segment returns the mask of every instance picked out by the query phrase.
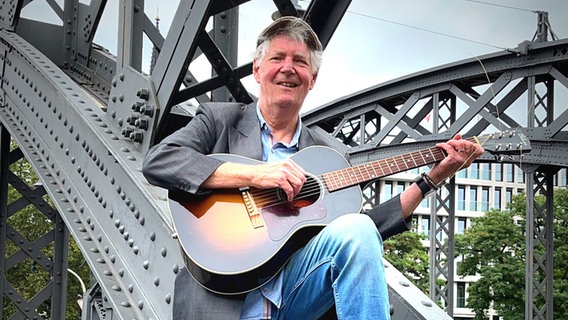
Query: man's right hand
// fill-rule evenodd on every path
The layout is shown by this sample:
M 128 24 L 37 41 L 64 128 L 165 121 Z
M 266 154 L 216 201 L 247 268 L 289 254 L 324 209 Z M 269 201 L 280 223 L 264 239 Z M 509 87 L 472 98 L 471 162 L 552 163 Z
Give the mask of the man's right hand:
M 247 186 L 265 189 L 272 188 L 279 188 L 285 192 L 288 201 L 292 201 L 299 192 L 306 181 L 306 171 L 291 159 L 253 165 L 242 164 L 227 162 L 218 167 L 216 171 L 202 184 L 202 187 L 211 188 L 237 188 Z

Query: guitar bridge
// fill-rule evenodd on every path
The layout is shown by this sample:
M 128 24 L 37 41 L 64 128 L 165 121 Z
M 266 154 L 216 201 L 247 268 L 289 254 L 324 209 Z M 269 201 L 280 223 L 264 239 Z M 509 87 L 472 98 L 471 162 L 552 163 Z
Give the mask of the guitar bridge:
M 259 228 L 264 227 L 264 222 L 261 215 L 260 211 L 257 207 L 255 202 L 250 192 L 250 188 L 246 187 L 244 188 L 240 188 L 241 195 L 247 212 L 252 225 L 255 229 Z

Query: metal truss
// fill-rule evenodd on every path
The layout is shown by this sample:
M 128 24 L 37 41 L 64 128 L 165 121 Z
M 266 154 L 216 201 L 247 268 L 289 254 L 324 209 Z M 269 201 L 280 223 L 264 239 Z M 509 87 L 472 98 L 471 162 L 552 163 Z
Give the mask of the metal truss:
M 568 43 L 567 39 L 545 42 L 545 31 L 539 29 L 536 41 L 521 43 L 513 52 L 500 52 L 442 66 L 370 88 L 357 94 L 323 106 L 305 115 L 302 121 L 327 131 L 338 143 L 338 147 L 346 147 L 352 165 L 382 159 L 433 145 L 437 142 L 447 140 L 457 133 L 469 136 L 518 128 L 530 136 L 532 152 L 495 159 L 489 155 L 482 156 L 480 161 L 491 162 L 497 161 L 514 163 L 524 170 L 533 167 L 526 190 L 546 195 L 547 202 L 543 208 L 534 208 L 532 202 L 527 204 L 527 210 L 548 221 L 544 228 L 535 228 L 540 219 L 527 215 L 527 249 L 534 260 L 527 263 L 527 305 L 527 319 L 552 319 L 552 199 L 553 189 L 551 184 L 538 183 L 540 175 L 545 174 L 549 180 L 559 168 L 568 166 L 566 128 L 568 122 L 566 107 L 553 102 L 562 99 L 556 93 L 566 94 L 568 87 Z M 453 257 L 455 202 L 453 198 L 454 184 L 453 179 L 445 188 L 446 193 L 438 193 L 432 213 L 430 298 L 444 305 L 446 312 L 451 315 L 453 311 L 454 268 Z M 364 190 L 364 194 L 377 194 L 374 190 Z M 436 283 L 436 279 L 444 280 L 442 287 Z M 368 200 L 377 198 L 369 197 L 365 205 L 374 205 Z M 539 256 L 537 252 L 546 252 Z
M 526 261 L 526 284 L 525 289 L 526 297 L 530 297 L 531 303 L 525 305 L 525 319 L 553 319 L 553 221 L 554 217 L 553 210 L 553 179 L 558 169 L 553 167 L 544 168 L 528 167 L 527 171 L 529 179 L 527 179 L 527 192 L 526 196 L 527 200 L 527 234 L 526 241 L 527 251 L 532 253 Z M 537 204 L 534 198 L 537 194 L 545 196 L 544 204 Z
M 238 9 L 245 1 L 181 0 L 172 25 L 165 38 L 145 13 L 143 0 L 119 0 L 119 49 L 116 57 L 92 41 L 108 1 L 92 0 L 87 4 L 74 0 L 65 0 L 62 8 L 54 1 L 44 1 L 62 22 L 56 25 L 21 17 L 21 10 L 34 1 L 20 0 L 0 5 L 0 119 L 4 129 L 1 152 L 2 170 L 0 189 L 0 234 L 3 243 L 10 238 L 5 194 L 11 175 L 7 167 L 11 157 L 6 150 L 8 134 L 18 143 L 20 151 L 35 169 L 43 187 L 57 211 L 53 221 L 61 221 L 80 247 L 96 281 L 86 296 L 85 319 L 166 319 L 171 317 L 175 277 L 184 265 L 169 214 L 165 191 L 147 184 L 140 172 L 142 158 L 149 147 L 190 120 L 196 103 L 208 101 L 253 101 L 240 80 L 251 74 L 251 63 L 236 66 L 235 39 L 226 30 L 238 27 Z M 551 168 L 566 167 L 568 162 L 568 110 L 555 107 L 556 92 L 568 90 L 568 40 L 546 41 L 546 18 L 535 40 L 522 43 L 513 52 L 500 52 L 443 66 L 373 87 L 305 114 L 303 122 L 327 134 L 338 149 L 347 153 L 353 165 L 431 146 L 460 132 L 467 136 L 518 128 L 528 136 L 532 145 L 531 153 L 508 156 L 497 160 L 534 168 L 534 179 L 527 179 L 527 190 L 547 194 L 547 208 L 535 210 L 549 218 L 552 187 L 536 188 L 541 174 L 551 172 Z M 431 290 L 431 300 L 443 300 L 447 313 L 452 311 L 453 263 L 441 261 L 453 255 L 453 181 L 446 190 L 437 197 L 435 234 L 450 239 L 444 243 L 433 243 L 432 278 L 445 278 L 446 286 Z M 395 309 L 392 319 L 422 319 L 443 318 L 437 306 L 423 297 L 392 268 L 387 268 L 391 300 Z M 326 47 L 349 4 L 348 0 L 312 0 L 303 16 L 314 28 Z M 533 284 L 535 278 L 527 278 L 527 290 L 533 299 L 526 304 L 534 319 L 551 318 L 552 297 L 542 291 L 551 289 L 551 285 Z M 141 72 L 143 37 L 150 40 L 156 53 L 150 76 Z M 211 66 L 212 76 L 199 82 L 187 68 L 203 55 Z M 527 265 L 527 276 L 534 268 L 552 282 L 552 253 L 547 251 L 547 256 Z M 284 15 L 300 15 L 291 0 L 273 0 L 275 9 Z M 366 205 L 376 204 L 376 185 L 366 189 Z M 0 280 L 5 285 L 7 260 L 1 246 L 3 257 Z M 27 301 L 22 313 L 33 309 L 36 301 Z M 57 245 L 55 255 L 64 256 L 66 247 Z M 66 308 L 59 303 L 51 307 L 60 313 Z M 51 298 L 52 304 L 62 299 L 53 292 Z M 2 300 L 11 293 L 4 285 Z M 487 154 L 480 161 L 496 161 Z M 67 279 L 61 278 L 61 292 Z M 544 299 L 545 306 L 534 305 Z
M 49 309 L 43 308 L 44 313 L 48 311 L 52 319 L 65 319 L 65 308 L 67 292 L 67 258 L 69 233 L 60 215 L 43 198 L 47 191 L 41 186 L 31 186 L 9 170 L 9 165 L 24 158 L 23 154 L 18 148 L 10 152 L 10 135 L 4 127 L 0 126 L 1 135 L 0 140 L 0 162 L 2 173 L 0 181 L 1 202 L 0 207 L 0 232 L 3 240 L 0 245 L 0 252 L 3 258 L 0 267 L 0 286 L 3 290 L 3 295 L 18 312 L 10 319 L 18 319 L 24 317 L 30 319 L 40 319 L 42 315 L 38 312 L 42 304 L 48 303 Z M 32 204 L 46 220 L 51 222 L 52 228 L 35 239 L 29 239 L 13 226 L 9 224 L 9 219 Z M 31 266 L 30 270 L 35 273 L 44 273 L 48 275 L 50 280 L 42 283 L 43 289 L 28 300 L 10 283 L 8 275 L 17 268 L 21 269 L 23 265 Z M 20 195 L 14 202 L 8 203 L 8 185 L 12 186 Z M 17 248 L 8 254 L 7 249 L 8 241 Z

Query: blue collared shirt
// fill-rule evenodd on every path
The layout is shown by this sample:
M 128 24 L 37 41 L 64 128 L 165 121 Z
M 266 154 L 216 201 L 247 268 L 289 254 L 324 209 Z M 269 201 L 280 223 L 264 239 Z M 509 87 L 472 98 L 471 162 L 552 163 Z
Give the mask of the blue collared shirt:
M 282 273 L 278 273 L 275 277 L 259 288 L 248 293 L 245 299 L 240 319 L 245 320 L 271 319 L 271 310 L 272 304 L 279 308 L 282 300 L 281 294 L 282 282 Z M 263 117 L 257 103 L 257 113 L 261 129 L 262 155 L 262 160 L 266 162 L 276 161 L 286 159 L 298 151 L 298 143 L 301 130 L 301 121 L 299 118 L 295 134 L 289 144 L 277 141 L 275 142 L 271 131 Z
M 275 141 L 271 131 L 263 117 L 257 103 L 257 114 L 259 119 L 261 130 L 262 154 L 262 160 L 268 162 L 276 161 L 286 159 L 298 151 L 298 143 L 301 130 L 301 121 L 299 118 L 295 134 L 289 144 L 283 142 Z

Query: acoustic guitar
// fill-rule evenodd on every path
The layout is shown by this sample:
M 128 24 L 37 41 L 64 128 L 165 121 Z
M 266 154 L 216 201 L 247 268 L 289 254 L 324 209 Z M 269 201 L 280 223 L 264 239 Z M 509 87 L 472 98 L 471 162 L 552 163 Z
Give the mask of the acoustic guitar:
M 183 254 L 185 263 L 191 275 L 208 290 L 225 295 L 243 294 L 259 287 L 271 279 L 282 267 L 294 252 L 305 244 L 326 225 L 343 214 L 360 212 L 362 205 L 362 196 L 360 184 L 393 174 L 441 161 L 446 155 L 442 149 L 433 147 L 351 167 L 343 156 L 331 148 L 320 146 L 312 146 L 293 154 L 292 159 L 307 171 L 307 181 L 293 201 L 289 202 L 281 189 L 261 189 L 246 187 L 238 189 L 219 189 L 209 195 L 202 197 L 170 191 L 168 201 L 175 229 Z M 520 131 L 510 131 L 469 139 L 482 145 L 486 151 L 496 154 L 517 154 L 530 151 L 530 142 Z M 227 154 L 210 155 L 224 161 L 246 164 L 258 164 L 262 162 L 239 156 Z

